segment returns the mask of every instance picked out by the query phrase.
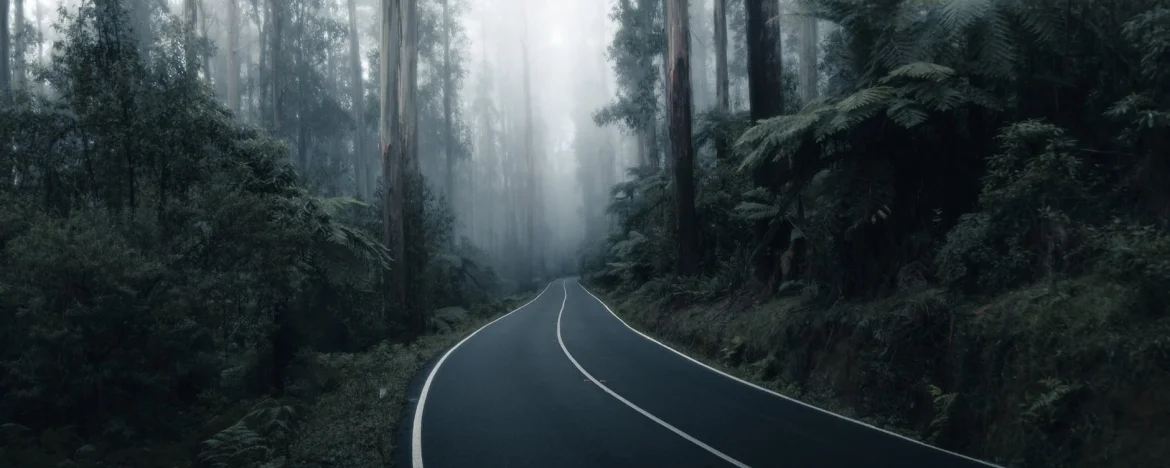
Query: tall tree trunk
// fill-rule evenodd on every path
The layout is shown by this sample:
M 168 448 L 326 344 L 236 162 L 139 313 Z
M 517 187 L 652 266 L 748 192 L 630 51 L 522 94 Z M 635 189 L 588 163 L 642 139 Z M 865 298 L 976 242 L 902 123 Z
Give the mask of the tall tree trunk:
M 11 71 L 9 67 L 11 52 L 11 46 L 10 33 L 8 19 L 10 5 L 8 0 L 0 0 L 0 33 L 0 99 L 1 103 L 6 103 L 10 102 L 12 85 L 11 78 Z
M 678 259 L 677 270 L 680 275 L 692 275 L 698 272 L 699 252 L 697 215 L 694 200 L 695 194 L 693 160 L 691 135 L 692 99 L 690 60 L 688 7 L 687 0 L 668 0 L 666 14 L 669 74 L 666 88 L 671 149 L 674 160 L 672 166 L 675 197 L 676 244 Z
M 669 99 L 666 92 L 667 84 L 669 80 L 668 65 L 668 60 L 669 50 L 664 41 L 664 48 L 661 54 L 662 59 L 661 68 L 663 92 L 663 108 L 665 117 L 666 110 L 669 105 Z M 663 142 L 663 161 L 666 171 L 670 169 L 672 165 L 671 137 L 667 136 Z M 663 28 L 661 31 L 666 38 L 667 30 L 666 12 L 668 0 L 661 0 L 660 6 L 663 17 Z M 665 122 L 668 128 L 670 122 Z
M 801 18 L 801 74 L 802 98 L 805 104 L 818 99 L 818 73 L 817 69 L 818 61 L 818 23 L 817 18 L 807 14 Z
M 25 86 L 25 48 L 27 40 L 27 34 L 24 25 L 24 0 L 14 0 L 13 27 L 13 50 L 12 59 L 13 67 L 12 71 L 13 75 L 13 85 L 15 90 L 24 90 Z
M 153 42 L 153 32 L 151 28 L 152 3 L 151 0 L 130 0 L 130 3 L 132 28 L 136 33 L 138 52 L 144 63 L 150 63 L 150 47 Z
M 185 44 L 185 65 L 188 73 L 198 73 L 199 64 L 199 59 L 196 48 L 198 17 L 198 6 L 196 0 L 184 0 L 184 6 L 185 20 L 184 24 Z
M 783 109 L 782 63 L 781 32 L 779 28 L 779 6 L 777 0 L 745 0 L 747 59 L 750 115 L 753 122 L 780 115 Z M 781 229 L 782 235 L 774 233 L 770 240 L 768 221 L 756 222 L 755 233 L 758 249 L 753 258 L 753 266 L 756 280 L 768 283 L 768 293 L 775 289 L 777 263 L 773 260 L 784 248 L 788 239 L 788 229 Z M 767 161 L 752 170 L 753 183 L 757 186 L 775 190 L 774 184 L 777 165 Z
M 390 250 L 395 262 L 389 278 L 390 306 L 402 311 L 404 305 L 406 287 L 404 230 L 403 223 L 404 188 L 403 165 L 393 149 L 393 141 L 397 134 L 398 68 L 401 34 L 400 0 L 381 0 L 380 54 L 380 115 L 379 130 L 383 178 L 384 216 L 384 243 Z
M 716 84 L 716 108 L 723 113 L 730 112 L 730 86 L 728 68 L 728 45 L 726 9 L 727 0 L 714 0 L 714 37 L 713 42 L 715 50 Z M 729 142 L 724 138 L 720 138 L 716 143 L 717 159 L 724 160 L 730 158 Z
M 454 175 L 455 157 L 454 153 L 452 117 L 453 88 L 451 54 L 450 44 L 452 23 L 448 0 L 441 0 L 443 21 L 443 96 L 444 130 L 445 177 L 445 194 L 449 203 L 454 204 Z
M 199 5 L 199 9 L 201 13 L 200 22 L 200 30 L 202 37 L 206 38 L 210 37 L 209 24 L 208 19 L 210 15 L 207 13 L 206 6 L 207 0 L 202 0 Z M 207 50 L 203 55 L 203 61 L 204 75 L 207 80 L 212 81 L 212 76 L 211 74 L 212 70 L 211 64 L 212 54 L 210 50 Z
M 359 33 L 357 23 L 356 0 L 348 0 L 348 7 L 350 35 L 349 39 L 350 93 L 352 112 L 355 125 L 353 136 L 353 155 L 351 163 L 353 169 L 357 195 L 364 199 L 370 199 L 372 191 L 366 187 L 366 173 L 368 168 L 364 160 L 369 158 L 364 152 L 366 148 L 364 136 L 366 131 L 365 116 L 363 109 L 364 99 L 361 56 L 359 44 Z
M 240 17 L 239 0 L 227 0 L 228 6 L 228 41 L 227 84 L 227 102 L 230 109 L 237 115 L 240 111 L 240 91 L 239 87 L 240 73 L 240 55 L 239 51 L 240 35 Z
M 270 17 L 269 21 L 270 39 L 271 43 L 270 47 L 271 73 L 270 82 L 272 97 L 272 127 L 274 136 L 281 137 L 283 113 L 283 93 L 282 84 L 284 80 L 283 72 L 282 42 L 283 6 L 285 0 L 269 0 Z
M 536 192 L 536 163 L 534 143 L 534 126 L 532 106 L 531 81 L 531 73 L 529 61 L 527 16 L 522 8 L 522 36 L 521 40 L 522 58 L 523 87 L 525 107 L 524 152 L 526 165 L 525 190 L 526 199 L 525 210 L 526 235 L 525 242 L 527 249 L 527 274 L 524 281 L 530 281 L 536 274 L 535 264 L 537 256 L 535 234 L 537 193 Z

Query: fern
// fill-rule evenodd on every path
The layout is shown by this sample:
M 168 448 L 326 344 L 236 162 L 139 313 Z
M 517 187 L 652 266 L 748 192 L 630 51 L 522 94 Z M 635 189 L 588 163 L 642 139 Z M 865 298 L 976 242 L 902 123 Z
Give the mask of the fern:
M 943 82 L 955 76 L 955 70 L 949 67 L 929 62 L 913 62 L 901 66 L 889 72 L 887 76 L 882 78 L 879 82 L 887 83 L 897 78 L 906 77 L 937 82 Z
M 992 0 L 943 0 L 941 8 L 941 23 L 944 28 L 951 31 L 960 31 L 965 30 L 991 13 L 995 6 Z

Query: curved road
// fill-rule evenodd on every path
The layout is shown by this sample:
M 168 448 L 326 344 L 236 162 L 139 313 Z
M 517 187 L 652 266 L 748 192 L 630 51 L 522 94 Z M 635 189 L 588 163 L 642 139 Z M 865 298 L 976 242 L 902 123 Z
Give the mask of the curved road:
M 571 279 L 554 281 L 533 301 L 477 331 L 445 354 L 429 373 L 413 413 L 409 447 L 413 468 L 498 467 L 567 468 L 576 467 L 992 467 L 996 466 L 937 449 L 810 406 L 722 374 L 676 352 L 628 327 L 594 296 Z

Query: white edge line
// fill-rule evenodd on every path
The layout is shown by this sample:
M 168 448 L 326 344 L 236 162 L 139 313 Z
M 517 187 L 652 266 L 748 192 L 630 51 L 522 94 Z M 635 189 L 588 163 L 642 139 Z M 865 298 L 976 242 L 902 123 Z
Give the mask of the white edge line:
M 567 284 L 566 280 L 563 284 L 565 295 L 557 320 L 556 334 L 558 343 L 566 356 L 578 370 L 596 385 L 610 395 L 654 422 L 673 432 L 677 435 L 739 468 L 750 468 L 749 466 L 721 452 L 660 419 L 617 394 L 586 371 L 575 359 L 567 349 L 563 341 L 561 333 L 561 320 L 567 300 Z
M 632 327 L 613 311 L 610 307 L 577 281 L 577 285 L 605 307 L 607 311 L 628 328 L 642 337 L 696 364 L 725 377 L 758 390 L 786 400 L 859 425 L 926 447 L 970 461 L 994 468 L 1005 468 L 1005 467 L 931 445 L 921 441 L 877 427 L 867 423 L 844 416 L 762 387 L 721 371 L 699 361 L 659 341 Z
M 429 389 L 435 376 L 446 359 L 465 342 L 487 327 L 508 316 L 530 305 L 542 296 L 556 281 L 551 281 L 543 291 L 530 301 L 506 314 L 491 321 L 473 332 L 451 347 L 439 360 L 429 374 L 420 393 L 413 420 L 411 441 L 412 463 L 412 468 L 423 468 L 421 435 L 424 409 Z

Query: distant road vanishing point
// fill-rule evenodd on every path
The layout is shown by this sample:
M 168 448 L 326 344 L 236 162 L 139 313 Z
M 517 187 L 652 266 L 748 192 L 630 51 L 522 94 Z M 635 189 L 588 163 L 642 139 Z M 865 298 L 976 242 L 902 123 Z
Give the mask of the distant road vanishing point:
M 742 467 L 960 467 L 993 467 L 997 466 L 936 448 L 796 401 L 711 369 L 630 328 L 573 278 L 553 281 L 534 300 L 473 333 L 450 350 L 427 373 L 411 417 L 412 423 L 399 443 L 414 468 L 497 467 L 565 468 L 584 467 Z

